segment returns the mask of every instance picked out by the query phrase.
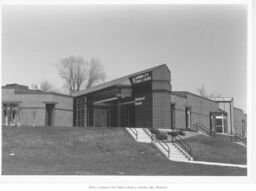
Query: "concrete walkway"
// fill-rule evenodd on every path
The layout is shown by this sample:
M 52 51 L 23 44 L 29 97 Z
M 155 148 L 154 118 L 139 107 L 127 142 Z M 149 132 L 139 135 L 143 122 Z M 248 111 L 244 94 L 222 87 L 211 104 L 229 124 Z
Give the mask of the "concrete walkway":
M 187 163 L 201 164 L 206 165 L 222 166 L 231 167 L 246 168 L 247 168 L 247 165 L 234 164 L 226 163 L 209 162 L 204 161 L 187 161 Z M 180 162 L 184 162 L 186 161 L 182 161 Z

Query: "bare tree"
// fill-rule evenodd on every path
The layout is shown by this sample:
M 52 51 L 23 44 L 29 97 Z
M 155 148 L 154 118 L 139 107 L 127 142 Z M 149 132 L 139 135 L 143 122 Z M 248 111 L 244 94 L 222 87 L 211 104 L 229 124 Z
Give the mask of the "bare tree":
M 198 92 L 200 96 L 208 98 L 215 97 L 222 97 L 222 95 L 218 92 L 213 92 L 208 94 L 203 84 L 200 89 L 199 87 L 197 90 L 197 92 Z
M 84 59 L 80 57 L 76 57 L 72 56 L 61 60 L 61 63 L 58 65 L 57 66 L 59 73 L 60 77 L 65 81 L 65 85 L 68 89 L 70 95 L 72 95 L 75 91 L 79 91 L 82 85 L 85 81 L 86 79 L 87 65 L 88 65 L 86 61 L 84 61 Z
M 31 89 L 35 90 L 39 90 L 40 89 L 38 85 L 39 84 L 32 84 L 31 87 Z
M 88 80 L 87 83 L 86 88 L 89 88 L 93 86 L 98 84 L 99 83 L 104 81 L 106 77 L 106 76 L 105 72 L 101 63 L 98 59 L 94 58 L 95 59 L 92 59 L 90 63 L 90 67 L 88 76 Z
M 81 57 L 76 57 L 72 56 L 61 60 L 61 61 L 59 65 L 57 65 L 60 77 L 65 81 L 65 86 L 68 90 L 71 96 L 74 92 L 79 91 L 82 87 L 89 88 L 99 83 L 104 81 L 106 77 L 105 72 L 102 65 L 99 60 L 95 58 L 90 61 L 92 62 L 89 63 Z
M 42 81 L 40 84 L 40 90 L 45 91 L 51 91 L 53 89 L 51 84 L 47 81 Z
M 214 93 L 210 93 L 208 97 L 211 98 L 211 97 L 214 98 L 212 97 L 218 98 L 223 96 L 218 92 L 212 92 Z
M 208 97 L 208 95 L 204 86 L 203 84 L 200 89 L 199 87 L 197 90 L 197 92 L 198 92 L 200 96 L 204 97 Z

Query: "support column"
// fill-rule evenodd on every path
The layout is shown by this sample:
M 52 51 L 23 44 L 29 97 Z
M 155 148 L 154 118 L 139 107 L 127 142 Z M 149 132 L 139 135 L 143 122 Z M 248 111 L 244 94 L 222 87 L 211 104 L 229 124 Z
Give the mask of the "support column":
M 93 127 L 95 127 L 95 118 L 96 120 L 95 111 L 95 106 L 93 106 Z
M 117 127 L 121 127 L 121 100 L 119 97 L 117 100 Z

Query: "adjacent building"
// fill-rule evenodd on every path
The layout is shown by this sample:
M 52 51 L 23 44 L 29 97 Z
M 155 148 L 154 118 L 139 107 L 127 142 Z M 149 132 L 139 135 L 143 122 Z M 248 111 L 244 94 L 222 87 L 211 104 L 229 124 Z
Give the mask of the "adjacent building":
M 193 129 L 195 125 L 198 125 L 206 128 L 210 130 L 210 131 L 221 132 L 220 129 L 225 128 L 225 124 L 221 122 L 220 124 L 217 117 L 222 116 L 226 116 L 226 112 L 220 109 L 217 103 L 210 99 L 188 92 L 176 91 L 171 92 L 171 114 L 172 124 L 171 126 L 174 130 L 175 128 L 182 129 Z
M 9 84 L 2 87 L 2 125 L 9 126 L 15 126 L 13 125 L 22 126 L 72 126 L 73 116 L 73 97 L 53 92 L 45 92 L 38 90 L 32 90 L 25 86 L 17 84 Z

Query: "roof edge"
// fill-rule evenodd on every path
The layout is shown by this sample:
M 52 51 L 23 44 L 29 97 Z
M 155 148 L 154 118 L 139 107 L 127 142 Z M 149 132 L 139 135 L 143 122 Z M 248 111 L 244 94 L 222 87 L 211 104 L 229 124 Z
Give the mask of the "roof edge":
M 216 101 L 209 99 L 209 98 L 198 95 L 197 94 L 186 91 L 171 91 L 175 93 L 175 92 L 179 93 L 190 94 L 190 95 L 198 97 L 206 100 L 212 102 L 216 103 Z

